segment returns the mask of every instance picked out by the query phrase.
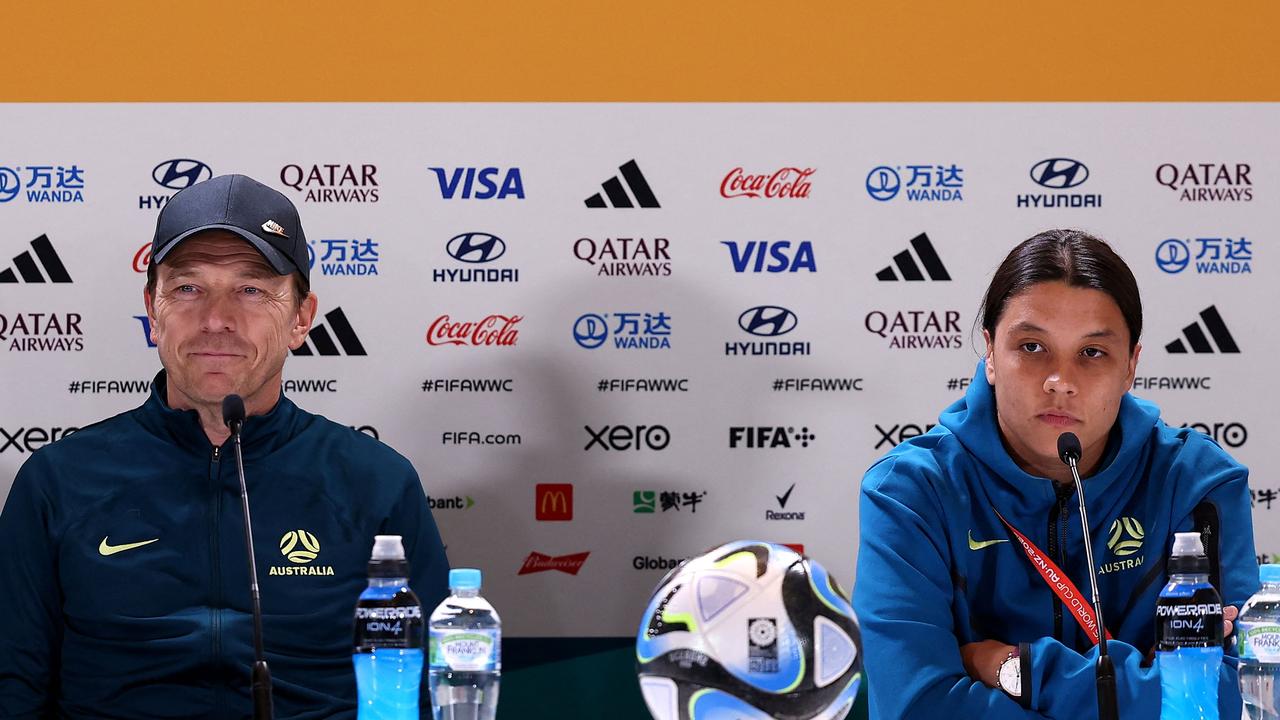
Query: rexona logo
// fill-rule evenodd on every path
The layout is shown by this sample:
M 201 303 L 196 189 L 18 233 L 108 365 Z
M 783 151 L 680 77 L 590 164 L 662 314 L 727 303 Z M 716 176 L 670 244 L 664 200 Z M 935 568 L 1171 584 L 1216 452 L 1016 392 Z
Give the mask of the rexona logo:
M 11 449 L 20 454 L 32 453 L 47 444 L 77 431 L 79 427 L 19 427 L 12 431 L 0 425 L 0 455 Z
M 889 341 L 888 348 L 905 350 L 924 349 L 945 350 L 962 348 L 962 332 L 959 324 L 960 312 L 953 310 L 911 310 L 885 311 L 875 310 L 867 314 L 863 324 L 867 331 Z
M 466 510 L 471 508 L 475 505 L 475 501 L 469 496 L 458 496 L 441 498 L 432 496 L 428 496 L 428 505 L 430 510 Z
M 282 167 L 280 174 L 281 183 L 297 192 L 304 193 L 304 202 L 331 203 L 373 203 L 379 200 L 379 184 L 376 178 L 377 166 L 372 164 L 314 164 L 305 167 L 297 164 L 290 164 Z
M 11 202 L 25 189 L 25 198 L 28 202 L 39 203 L 84 203 L 83 192 L 85 187 L 84 170 L 77 165 L 68 166 L 36 165 L 27 167 L 18 166 L 12 167 L 0 166 L 0 204 Z M 26 182 L 22 182 L 25 174 Z
M 436 176 L 443 199 L 474 199 L 479 200 L 516 198 L 525 200 L 525 193 L 520 168 L 501 169 L 496 167 L 458 167 L 454 168 L 432 167 L 430 169 Z
M 148 194 L 139 196 L 138 203 L 139 209 L 149 210 L 161 208 L 173 194 L 199 182 L 210 179 L 213 175 L 211 167 L 198 160 L 184 158 L 167 160 L 156 165 L 152 171 L 152 178 L 156 184 L 173 193 L 154 195 Z
M 893 264 L 878 271 L 875 278 L 880 281 L 899 281 L 899 272 L 903 281 L 924 281 L 928 273 L 927 279 L 934 281 L 950 281 L 951 277 L 926 233 L 920 233 L 909 241 L 910 249 L 905 249 L 893 256 Z M 921 271 L 920 265 L 924 266 L 924 272 Z M 911 249 L 915 251 L 914 258 Z M 919 264 L 915 261 L 918 256 Z
M 535 486 L 535 496 L 534 501 L 535 517 L 536 521 L 569 521 L 573 519 L 573 483 L 540 483 Z
M 738 324 L 742 331 L 757 338 L 774 338 L 788 334 L 796 329 L 799 323 L 797 315 L 789 309 L 771 305 L 763 305 L 749 308 L 739 315 Z M 739 341 L 725 342 L 725 354 L 729 356 L 806 356 L 811 354 L 811 344 L 807 341 L 782 341 L 770 339 L 764 339 L 745 342 Z
M 810 431 L 808 427 L 780 426 L 730 426 L 729 431 L 729 449 L 742 448 L 767 449 L 800 447 L 805 448 L 816 439 L 816 435 Z
M 805 520 L 805 512 L 795 510 L 793 505 L 792 510 L 787 510 L 787 506 L 790 501 L 796 486 L 793 482 L 788 489 L 781 495 L 775 496 L 779 510 L 767 509 L 765 513 L 765 519 L 769 521 L 801 521 Z
M 1233 448 L 1239 448 L 1247 442 L 1248 434 L 1247 428 L 1241 422 L 1228 421 L 1226 422 L 1199 422 L 1183 423 L 1180 427 L 1193 429 L 1208 436 L 1220 444 Z
M 519 281 L 519 269 L 504 267 L 490 267 L 489 264 L 499 260 L 506 254 L 507 244 L 503 239 L 491 233 L 472 231 L 456 235 L 447 241 L 445 248 L 448 255 L 464 267 L 437 268 L 433 270 L 433 282 L 474 282 L 487 283 Z
M 603 193 L 596 193 L 587 198 L 584 203 L 587 208 L 601 209 L 610 207 L 617 208 L 659 208 L 660 205 L 649 184 L 636 161 L 632 159 L 619 166 L 620 175 L 610 178 L 602 183 Z
M 1182 164 L 1164 163 L 1156 167 L 1155 176 L 1157 182 L 1178 194 L 1180 202 L 1249 202 L 1253 200 L 1252 184 L 1249 174 L 1252 168 L 1246 163 L 1192 163 Z
M 880 439 L 875 443 L 874 449 L 880 449 L 886 446 L 891 448 L 909 439 L 926 433 L 936 425 L 934 423 L 914 424 L 910 423 L 902 424 L 895 424 L 887 428 L 877 423 L 875 427 L 876 432 L 880 435 Z
M 0 343 L 5 343 L 10 351 L 21 352 L 78 352 L 84 350 L 83 333 L 80 327 L 82 319 L 81 314 L 72 312 L 60 313 L 50 312 L 8 313 L 0 312 Z
M 574 341 L 582 348 L 595 349 L 605 345 L 612 335 L 614 349 L 637 350 L 670 349 L 671 317 L 664 312 L 654 312 L 642 312 L 588 313 L 581 316 L 575 321 L 573 328 Z M 615 321 L 611 332 L 610 317 Z
M 815 168 L 784 167 L 771 173 L 747 174 L 742 167 L 736 167 L 727 174 L 720 184 L 720 194 L 726 198 L 804 199 L 809 197 L 811 186 L 810 178 L 815 172 Z
M 433 346 L 515 346 L 518 341 L 518 330 L 516 326 L 524 316 L 492 314 L 476 322 L 454 322 L 448 314 L 437 317 L 431 324 L 426 335 L 427 344 Z
M 42 234 L 30 242 L 30 250 L 24 251 L 13 257 L 12 266 L 0 271 L 0 283 L 69 283 L 73 281 L 47 235 Z
M 865 183 L 868 194 L 877 201 L 887 202 L 899 196 L 904 188 L 907 201 L 920 202 L 963 202 L 962 191 L 964 186 L 963 169 L 955 164 L 948 165 L 916 164 L 918 165 L 894 166 L 883 165 L 873 168 L 868 174 Z M 904 175 L 908 178 L 903 182 Z
M 816 265 L 811 241 L 802 241 L 794 245 L 789 241 L 750 241 L 743 243 L 722 240 L 721 244 L 727 248 L 735 272 L 772 273 L 788 272 L 793 273 L 803 270 L 816 273 Z
M 1021 194 L 1017 195 L 1016 204 L 1018 208 L 1065 208 L 1102 207 L 1102 195 L 1073 192 L 1064 192 L 1083 185 L 1090 176 L 1088 167 L 1080 161 L 1068 158 L 1057 157 L 1043 160 L 1033 165 L 1030 171 L 1030 178 L 1038 185 L 1051 192 Z
M 623 277 L 632 276 L 671 276 L 672 268 L 668 238 L 659 237 L 649 240 L 642 238 L 606 238 L 600 241 L 584 237 L 574 242 L 573 253 L 576 258 L 595 268 L 597 276 Z
M 365 356 L 367 353 L 342 309 L 338 307 L 324 314 L 327 324 L 315 324 L 308 334 L 308 339 L 298 348 L 291 351 L 294 356 L 337 356 L 341 355 L 356 356 Z
M 596 429 L 588 425 L 583 425 L 590 439 L 583 449 L 589 451 L 598 448 L 605 451 L 639 451 L 643 450 L 660 451 L 664 450 L 670 445 L 671 433 L 664 425 L 638 425 L 634 426 L 618 425 L 606 425 Z
M 333 576 L 335 572 L 332 566 L 314 566 L 310 565 L 320 554 L 320 542 L 316 536 L 305 530 L 299 529 L 285 532 L 279 542 L 280 553 L 294 566 L 272 566 L 269 571 L 269 575 L 291 576 L 312 575 Z
M 1182 328 L 1183 338 L 1176 339 L 1165 346 L 1167 352 L 1175 354 L 1186 354 L 1190 344 L 1190 352 L 1197 354 L 1211 354 L 1215 353 L 1234 354 L 1241 352 L 1215 305 L 1211 305 L 1199 313 L 1200 322 L 1194 322 Z M 1205 333 L 1206 328 L 1217 347 L 1216 352 Z
M 1168 275 L 1181 273 L 1193 264 L 1196 274 L 1250 274 L 1253 259 L 1252 242 L 1243 236 L 1237 239 L 1225 237 L 1169 238 L 1158 244 L 1155 254 L 1156 266 Z M 1197 250 L 1193 256 L 1192 247 Z
M 316 244 L 323 246 L 323 253 L 318 259 L 323 276 L 377 276 L 380 257 L 378 248 L 380 244 L 371 238 L 334 238 L 308 242 L 308 252 L 310 267 L 314 269 L 317 263 Z
M 549 571 L 557 571 L 572 575 L 577 575 L 589 555 L 590 551 L 559 556 L 552 556 L 534 551 L 528 555 L 517 574 L 523 575 Z

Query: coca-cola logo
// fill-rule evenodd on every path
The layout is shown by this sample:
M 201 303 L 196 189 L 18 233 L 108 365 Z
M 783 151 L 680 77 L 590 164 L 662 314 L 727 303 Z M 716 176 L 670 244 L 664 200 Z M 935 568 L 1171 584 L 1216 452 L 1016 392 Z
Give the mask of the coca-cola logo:
M 755 198 L 808 198 L 811 187 L 809 180 L 816 170 L 812 168 L 784 167 L 770 174 L 747 174 L 741 166 L 730 171 L 721 182 L 720 194 L 726 198 L 746 197 Z
M 522 316 L 493 314 L 477 322 L 455 322 L 446 314 L 438 317 L 430 326 L 426 335 L 427 344 L 434 346 L 446 345 L 497 346 L 511 346 L 516 344 L 518 339 L 518 331 L 515 326 L 522 320 Z
M 152 243 L 148 242 L 141 247 L 135 254 L 132 265 L 134 271 L 140 273 L 146 273 L 150 260 L 151 249 Z
M 560 556 L 551 556 L 537 552 L 531 552 L 525 560 L 517 574 L 523 575 L 554 570 L 576 576 L 590 553 L 588 551 L 579 553 Z

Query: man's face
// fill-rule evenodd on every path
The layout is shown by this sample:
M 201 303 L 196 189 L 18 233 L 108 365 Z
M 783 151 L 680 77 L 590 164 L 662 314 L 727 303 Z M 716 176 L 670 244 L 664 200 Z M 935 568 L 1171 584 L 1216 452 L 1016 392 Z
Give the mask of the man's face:
M 314 318 L 317 304 L 313 293 L 298 303 L 290 276 L 277 274 L 255 248 L 237 235 L 212 229 L 183 240 L 157 267 L 154 294 L 143 292 L 151 327 L 151 335 L 167 373 L 170 401 L 186 407 L 216 404 L 231 392 L 242 396 L 251 413 L 268 411 L 278 396 L 283 365 L 289 349 L 301 346 Z
M 1069 430 L 1078 436 L 1084 449 L 1081 471 L 1089 471 L 1102 456 L 1122 398 L 1132 385 L 1140 346 L 1129 352 L 1130 333 L 1119 308 L 1110 295 L 1098 290 L 1072 287 L 1060 281 L 1037 284 L 1008 300 L 997 324 L 994 339 L 984 332 L 987 341 L 986 374 L 995 391 L 1000 430 L 1016 461 L 1034 474 L 1049 475 L 1048 469 L 1063 469 L 1057 455 L 1057 437 Z

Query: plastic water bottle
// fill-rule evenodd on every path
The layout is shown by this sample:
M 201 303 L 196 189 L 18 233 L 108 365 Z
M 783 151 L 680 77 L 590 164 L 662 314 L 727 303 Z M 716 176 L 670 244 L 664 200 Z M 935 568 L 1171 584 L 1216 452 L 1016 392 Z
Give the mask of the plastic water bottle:
M 1223 617 L 1220 594 L 1208 581 L 1209 564 L 1198 532 L 1176 533 L 1172 556 L 1169 561 L 1170 579 L 1160 594 L 1157 606 L 1157 660 L 1160 672 L 1162 695 L 1161 720 L 1218 720 L 1218 677 L 1223 655 Z
M 369 584 L 356 604 L 353 657 L 358 695 L 358 720 L 418 720 L 420 688 L 423 668 L 423 620 L 420 600 L 408 585 L 408 567 L 400 535 L 378 535 L 375 540 L 368 568 Z
M 1266 564 L 1259 569 L 1263 588 L 1244 605 L 1236 624 L 1237 649 L 1240 660 L 1239 676 L 1246 717 L 1250 720 L 1280 720 L 1280 564 Z
M 500 618 L 489 603 L 480 596 L 481 572 L 476 569 L 452 569 L 449 574 L 450 595 L 430 615 L 429 628 L 430 662 L 429 680 L 435 720 L 493 720 L 496 714 L 501 670 L 501 627 Z

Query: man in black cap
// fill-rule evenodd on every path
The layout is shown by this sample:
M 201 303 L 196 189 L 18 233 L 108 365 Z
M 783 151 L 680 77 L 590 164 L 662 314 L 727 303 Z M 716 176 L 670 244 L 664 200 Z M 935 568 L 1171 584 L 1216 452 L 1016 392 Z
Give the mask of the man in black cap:
M 244 176 L 230 174 L 194 185 L 172 197 L 158 218 L 144 299 L 162 366 L 142 407 L 87 427 L 38 451 L 20 468 L 0 518 L 0 717 L 246 717 L 249 713 L 249 668 L 253 658 L 249 588 L 237 475 L 220 409 L 224 396 L 239 394 L 247 410 L 242 439 L 261 590 L 266 657 L 273 675 L 276 717 L 354 718 L 355 684 L 351 660 L 352 618 L 375 534 L 402 534 L 411 568 L 411 584 L 428 610 L 446 596 L 447 560 L 417 474 L 407 460 L 376 440 L 299 408 L 281 393 L 283 365 L 290 349 L 301 346 L 316 314 L 317 298 L 309 289 L 307 244 L 295 207 L 282 194 Z

